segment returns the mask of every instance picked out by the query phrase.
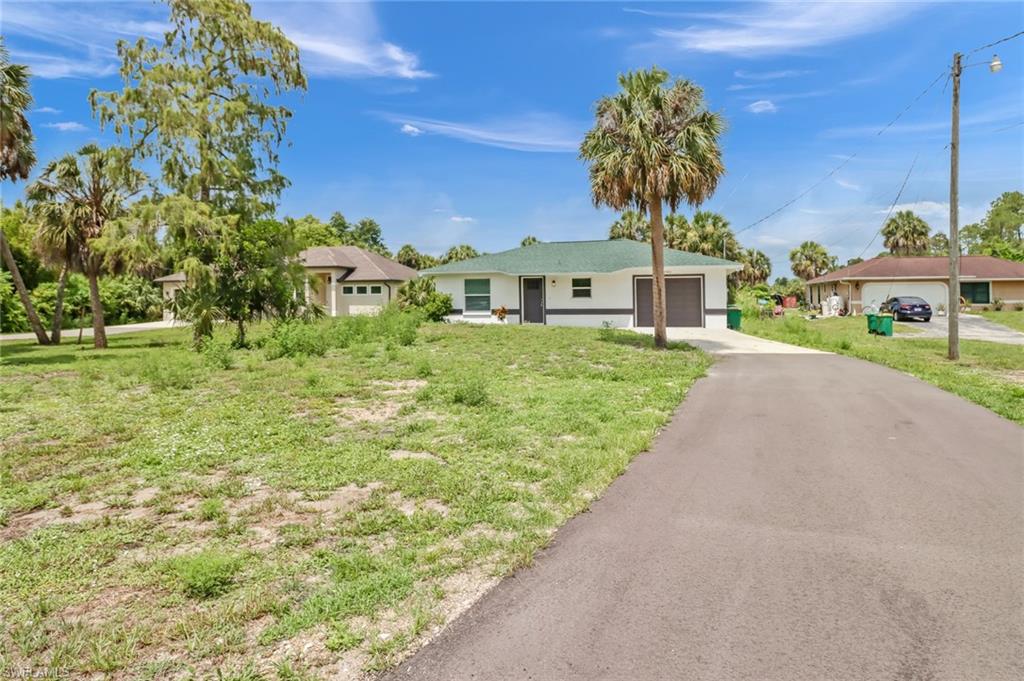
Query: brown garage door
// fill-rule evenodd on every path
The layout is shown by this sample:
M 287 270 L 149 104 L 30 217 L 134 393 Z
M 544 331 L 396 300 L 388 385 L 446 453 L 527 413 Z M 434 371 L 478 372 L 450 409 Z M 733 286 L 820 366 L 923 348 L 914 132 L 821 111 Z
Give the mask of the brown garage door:
M 701 281 L 700 277 L 666 277 L 667 327 L 703 327 L 703 306 Z M 635 280 L 635 307 L 636 327 L 653 327 L 653 309 L 652 278 L 639 278 Z

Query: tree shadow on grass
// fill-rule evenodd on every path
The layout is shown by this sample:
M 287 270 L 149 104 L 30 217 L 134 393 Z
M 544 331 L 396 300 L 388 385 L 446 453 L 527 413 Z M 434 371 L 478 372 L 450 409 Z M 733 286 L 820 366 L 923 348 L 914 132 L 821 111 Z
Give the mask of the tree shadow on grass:
M 655 349 L 653 336 L 624 330 L 612 329 L 600 329 L 599 334 L 599 340 L 606 342 L 634 347 L 640 349 Z M 681 341 L 669 341 L 666 349 L 686 352 L 697 350 L 694 346 Z
M 179 345 L 179 341 L 162 339 L 147 339 L 143 337 L 114 337 L 108 339 L 109 347 L 105 349 L 93 349 L 91 338 L 85 338 L 81 344 L 65 338 L 60 345 L 42 346 L 29 341 L 7 342 L 0 344 L 0 367 L 8 367 L 73 364 L 83 359 L 102 361 L 121 359 L 140 350 Z

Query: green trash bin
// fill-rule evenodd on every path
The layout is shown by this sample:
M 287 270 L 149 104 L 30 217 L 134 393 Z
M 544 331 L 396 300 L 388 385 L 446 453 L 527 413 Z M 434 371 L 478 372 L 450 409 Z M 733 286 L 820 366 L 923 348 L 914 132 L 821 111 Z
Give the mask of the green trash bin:
M 740 330 L 741 324 L 741 311 L 740 307 L 730 306 L 727 309 L 727 328 L 735 330 Z
M 870 314 L 866 314 L 868 334 L 873 334 L 877 332 L 878 326 L 878 315 Z
M 893 317 L 890 315 L 878 316 L 876 334 L 891 337 L 893 334 Z

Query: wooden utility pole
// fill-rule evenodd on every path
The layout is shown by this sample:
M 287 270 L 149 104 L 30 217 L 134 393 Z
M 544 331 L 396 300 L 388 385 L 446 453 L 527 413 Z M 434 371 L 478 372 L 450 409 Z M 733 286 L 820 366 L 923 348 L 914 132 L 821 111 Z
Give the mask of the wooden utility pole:
M 961 61 L 962 55 L 958 52 L 953 55 L 952 74 L 952 112 L 950 154 L 951 163 L 950 170 L 949 264 L 948 344 L 948 359 L 957 361 L 960 355 L 959 346 L 959 304 L 960 298 L 959 269 L 960 253 L 958 223 L 958 188 L 960 77 L 962 70 Z

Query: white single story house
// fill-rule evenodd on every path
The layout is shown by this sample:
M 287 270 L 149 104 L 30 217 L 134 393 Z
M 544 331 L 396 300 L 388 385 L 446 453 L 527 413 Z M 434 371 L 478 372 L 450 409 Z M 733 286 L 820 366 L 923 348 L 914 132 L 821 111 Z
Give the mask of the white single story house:
M 864 305 L 880 305 L 890 298 L 897 296 L 917 296 L 927 301 L 934 311 L 947 309 L 949 298 L 949 258 L 940 256 L 882 256 L 841 268 L 806 282 L 808 304 L 817 305 L 833 295 L 840 297 L 847 312 L 854 314 L 862 312 Z M 991 305 L 998 301 L 1012 305 L 1024 303 L 1024 264 L 991 256 L 979 255 L 966 255 L 960 257 L 960 294 L 968 306 L 980 309 Z
M 393 299 L 399 285 L 418 276 L 415 270 L 376 253 L 354 246 L 312 247 L 299 253 L 307 273 L 305 299 L 323 306 L 330 317 L 354 314 L 374 313 Z M 179 290 L 187 284 L 185 275 L 179 272 L 155 279 L 162 286 L 165 303 L 171 301 Z M 173 320 L 173 314 L 165 307 L 164 320 Z
M 508 323 L 531 323 L 573 326 L 601 326 L 607 323 L 614 327 L 641 328 L 653 326 L 651 245 L 629 240 L 601 240 L 538 243 L 498 253 L 489 254 L 424 270 L 421 275 L 435 277 L 437 290 L 452 296 L 454 308 L 449 321 L 493 322 L 498 320 L 497 312 L 504 306 Z M 666 296 L 668 327 L 726 328 L 727 274 L 742 267 L 731 261 L 665 248 Z

